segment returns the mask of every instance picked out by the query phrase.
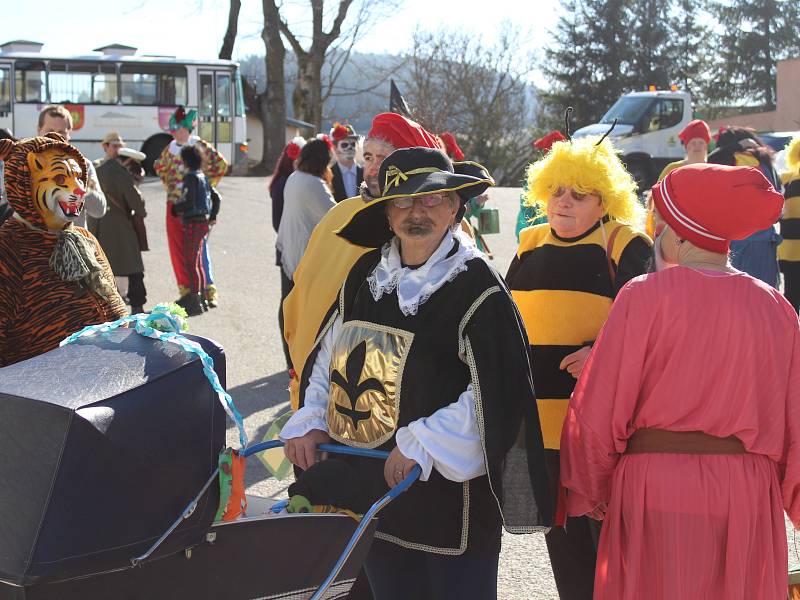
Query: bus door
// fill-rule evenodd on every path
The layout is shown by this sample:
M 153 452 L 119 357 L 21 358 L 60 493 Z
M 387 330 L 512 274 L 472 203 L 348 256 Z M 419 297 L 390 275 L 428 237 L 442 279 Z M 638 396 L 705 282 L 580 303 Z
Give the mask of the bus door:
M 232 73 L 228 70 L 221 71 L 198 71 L 198 93 L 198 136 L 212 143 L 223 155 L 229 164 L 233 164 L 233 121 L 232 117 L 233 99 Z
M 12 89 L 11 91 L 11 63 L 0 61 L 0 128 L 5 128 L 13 133 Z

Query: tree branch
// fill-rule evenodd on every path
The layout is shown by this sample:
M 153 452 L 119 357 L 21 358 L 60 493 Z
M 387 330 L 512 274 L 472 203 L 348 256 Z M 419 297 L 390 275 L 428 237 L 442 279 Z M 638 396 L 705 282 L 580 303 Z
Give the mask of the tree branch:
M 337 16 L 334 20 L 331 30 L 326 34 L 322 34 L 321 39 L 321 46 L 326 50 L 335 39 L 338 38 L 341 32 L 341 27 L 347 15 L 350 6 L 353 0 L 340 0 Z M 314 1 L 321 1 L 319 0 L 311 0 Z
M 279 14 L 278 23 L 280 32 L 289 43 L 294 53 L 298 56 L 302 56 L 306 54 L 306 52 L 300 43 L 292 32 L 283 18 Z

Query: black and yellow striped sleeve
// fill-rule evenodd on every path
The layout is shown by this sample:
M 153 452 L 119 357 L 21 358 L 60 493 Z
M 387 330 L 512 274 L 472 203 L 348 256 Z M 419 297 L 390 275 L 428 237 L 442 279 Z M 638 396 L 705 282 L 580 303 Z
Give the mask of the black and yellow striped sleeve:
M 634 236 L 624 248 L 620 256 L 615 279 L 615 295 L 630 280 L 649 271 L 653 263 L 652 250 L 652 245 L 648 238 L 641 236 Z
M 781 263 L 793 263 L 800 262 L 800 174 L 786 183 L 784 194 L 785 198 L 784 212 L 780 222 L 782 241 L 778 249 L 778 258 Z

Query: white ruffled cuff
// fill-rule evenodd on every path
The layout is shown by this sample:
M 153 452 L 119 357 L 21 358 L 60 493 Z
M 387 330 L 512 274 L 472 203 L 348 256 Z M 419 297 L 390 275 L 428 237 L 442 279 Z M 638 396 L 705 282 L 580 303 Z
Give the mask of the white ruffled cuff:
M 293 438 L 301 437 L 313 429 L 318 429 L 327 432 L 328 430 L 325 414 L 326 412 L 325 408 L 310 406 L 306 406 L 301 408 L 291 416 L 280 432 L 279 437 L 282 441 Z
M 433 459 L 427 452 L 408 427 L 402 427 L 397 430 L 395 440 L 399 451 L 407 458 L 414 460 L 420 465 L 422 472 L 419 479 L 422 481 L 427 481 L 433 468 Z

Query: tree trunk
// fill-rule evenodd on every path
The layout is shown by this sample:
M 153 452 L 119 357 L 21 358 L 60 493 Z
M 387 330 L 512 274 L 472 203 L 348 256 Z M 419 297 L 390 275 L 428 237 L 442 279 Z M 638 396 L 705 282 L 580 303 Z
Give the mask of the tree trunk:
M 231 60 L 238 26 L 238 20 L 241 7 L 241 0 L 230 0 L 230 5 L 227 30 L 223 39 L 223 43 L 219 55 L 219 59 L 224 59 Z
M 286 51 L 279 33 L 279 23 L 280 19 L 277 7 L 274 0 L 262 0 L 264 16 L 264 27 L 262 35 L 266 48 L 266 89 L 259 97 L 260 118 L 262 123 L 263 137 L 263 155 L 260 167 L 268 172 L 272 172 L 277 161 L 286 143 L 285 137 L 287 110 L 284 83 L 284 61 Z
M 775 110 L 775 105 L 773 91 L 775 83 L 775 79 L 773 75 L 775 67 L 774 61 L 772 55 L 772 43 L 770 27 L 773 16 L 773 11 L 769 10 L 772 6 L 768 6 L 766 12 L 762 17 L 762 33 L 764 40 L 763 44 L 764 48 L 763 61 L 765 72 L 763 77 L 764 85 L 763 93 L 765 106 L 767 110 Z M 771 3 L 766 4 L 771 5 Z
M 298 66 L 298 75 L 292 97 L 293 113 L 295 118 L 310 123 L 318 130 L 321 126 L 322 117 L 321 80 L 321 72 L 324 61 L 324 50 L 312 47 L 309 52 L 297 56 Z

